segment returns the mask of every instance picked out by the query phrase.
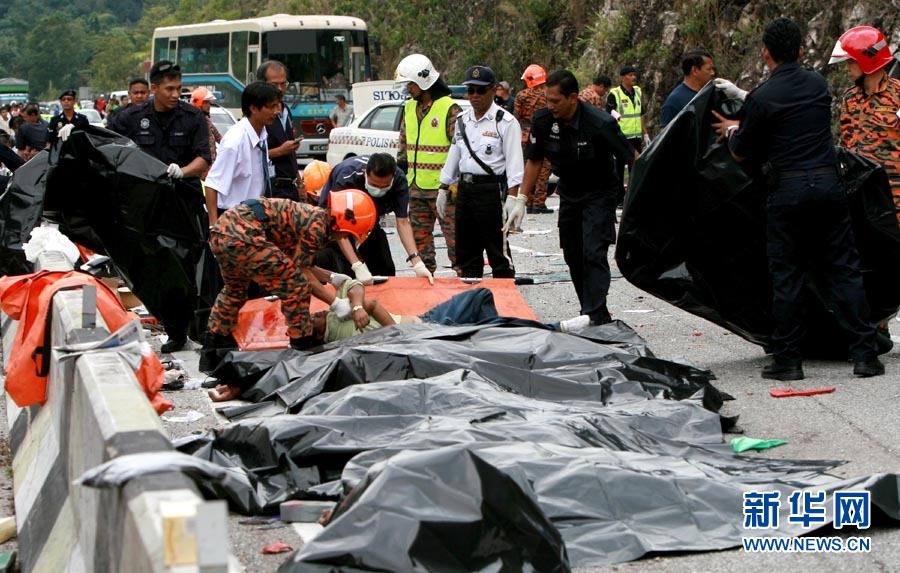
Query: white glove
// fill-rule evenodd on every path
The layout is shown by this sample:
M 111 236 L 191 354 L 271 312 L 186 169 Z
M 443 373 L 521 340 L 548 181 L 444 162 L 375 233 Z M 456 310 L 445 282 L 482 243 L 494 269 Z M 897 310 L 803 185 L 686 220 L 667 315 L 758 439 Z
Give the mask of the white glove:
M 336 288 L 340 288 L 345 282 L 352 279 L 348 275 L 340 273 L 331 273 L 330 277 L 330 281 L 332 285 Z
M 439 189 L 436 201 L 436 208 L 438 215 L 441 219 L 445 218 L 446 214 L 446 208 L 448 200 L 448 191 L 445 189 Z
M 648 134 L 643 134 L 643 149 L 646 150 L 650 145 L 651 144 L 651 140 Z
M 182 179 L 184 175 L 183 171 L 179 165 L 175 163 L 171 163 L 167 168 L 166 172 L 171 178 L 176 179 Z
M 373 277 L 366 264 L 362 261 L 358 261 L 350 266 L 354 273 L 356 279 L 365 285 L 370 285 L 374 284 Z
M 63 142 L 67 140 L 74 128 L 74 124 L 68 124 L 60 128 L 58 132 L 58 136 L 59 140 Z
M 421 260 L 412 267 L 418 277 L 426 277 L 429 281 L 432 286 L 434 283 L 434 279 L 432 274 L 427 268 L 424 262 Z
M 352 314 L 352 308 L 349 299 L 336 297 L 332 304 L 329 307 L 331 311 L 335 313 L 339 320 L 346 320 L 350 318 Z
M 726 97 L 730 99 L 736 99 L 740 101 L 744 101 L 748 92 L 739 88 L 732 82 L 723 78 L 715 78 L 714 81 L 715 87 L 723 92 Z
M 504 205 L 503 212 L 503 217 L 505 224 L 502 229 L 505 234 L 512 230 L 519 228 L 524 218 L 526 211 L 526 205 L 527 197 L 520 193 L 516 197 L 508 196 Z

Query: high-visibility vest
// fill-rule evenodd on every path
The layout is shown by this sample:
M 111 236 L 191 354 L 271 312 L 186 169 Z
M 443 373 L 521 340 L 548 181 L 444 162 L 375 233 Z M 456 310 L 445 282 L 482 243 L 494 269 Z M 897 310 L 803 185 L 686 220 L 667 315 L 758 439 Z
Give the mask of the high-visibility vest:
M 451 97 L 445 96 L 433 102 L 430 109 L 420 123 L 418 119 L 416 109 L 417 102 L 411 99 L 406 102 L 404 110 L 407 142 L 408 182 L 422 189 L 437 189 L 440 185 L 440 172 L 446 162 L 451 145 L 447 137 L 447 115 L 454 102 Z
M 624 91 L 621 86 L 617 86 L 609 92 L 615 95 L 616 101 L 616 111 L 620 114 L 619 125 L 622 132 L 627 139 L 640 138 L 643 132 L 641 117 L 642 107 L 642 97 L 641 88 L 634 86 L 635 95 L 633 104 L 630 98 Z

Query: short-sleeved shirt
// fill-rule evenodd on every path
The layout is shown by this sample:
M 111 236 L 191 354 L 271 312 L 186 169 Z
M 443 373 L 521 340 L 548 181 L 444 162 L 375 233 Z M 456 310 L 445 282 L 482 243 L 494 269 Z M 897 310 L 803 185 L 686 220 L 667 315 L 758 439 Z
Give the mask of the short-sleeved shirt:
M 258 135 L 246 116 L 228 131 L 220 144 L 218 159 L 212 166 L 205 181 L 207 187 L 215 189 L 217 193 L 217 206 L 221 209 L 230 209 L 246 199 L 258 198 L 266 194 L 268 171 L 267 165 L 268 160 L 265 142 L 267 135 L 265 126 Z
M 42 150 L 46 147 L 49 140 L 49 131 L 48 124 L 41 119 L 37 122 L 25 122 L 20 126 L 16 135 L 16 146 L 19 150 L 23 150 L 29 147 L 34 150 L 38 151 Z
M 688 87 L 683 81 L 672 91 L 666 99 L 662 107 L 660 121 L 660 127 L 666 127 L 675 117 L 693 98 L 698 92 Z
M 748 94 L 740 114 L 740 126 L 729 140 L 730 148 L 736 156 L 747 158 L 760 165 L 769 161 L 776 171 L 806 170 L 836 165 L 837 157 L 834 147 L 831 129 L 831 97 L 825 79 L 818 73 L 803 68 L 795 62 L 781 64 L 775 68 L 767 81 Z
M 539 161 L 545 158 L 550 161 L 552 171 L 560 177 L 560 196 L 578 196 L 589 193 L 617 188 L 618 182 L 613 157 L 630 166 L 634 160 L 634 149 L 622 133 L 617 121 L 607 112 L 579 101 L 575 116 L 568 122 L 554 118 L 548 109 L 542 109 L 535 114 L 532 128 L 525 154 L 526 159 Z
M 352 106 L 348 104 L 343 110 L 340 106 L 335 106 L 330 115 L 330 118 L 336 127 L 342 127 L 348 125 L 352 120 L 354 112 Z
M 324 338 L 324 342 L 330 342 L 347 339 L 360 333 L 352 317 L 345 320 L 339 319 L 336 313 L 329 310 L 326 315 L 326 326 Z M 336 296 L 340 298 L 349 298 L 349 292 L 351 288 L 363 285 L 358 280 L 352 279 L 346 281 L 337 289 Z M 374 317 L 370 316 L 369 324 L 361 332 L 368 332 L 383 327 Z M 401 317 L 397 315 L 390 314 L 396 324 L 400 323 Z
M 173 110 L 161 113 L 154 111 L 152 100 L 139 106 L 127 108 L 117 115 L 113 129 L 132 140 L 144 151 L 167 164 L 175 163 L 181 166 L 186 166 L 199 156 L 209 163 L 211 159 L 207 121 L 199 109 L 180 101 Z
M 892 190 L 895 197 L 900 195 L 900 80 L 885 76 L 874 93 L 867 96 L 861 87 L 856 86 L 846 91 L 842 97 L 840 121 L 841 133 L 841 145 L 883 165 L 890 179 Z
M 86 116 L 75 111 L 72 119 L 67 118 L 64 113 L 60 113 L 52 117 L 48 128 L 50 144 L 57 142 L 59 130 L 66 125 L 73 124 L 75 128 L 82 129 L 88 127 L 90 123 Z
M 546 108 L 547 104 L 546 96 L 544 86 L 536 86 L 521 90 L 516 96 L 514 107 L 514 112 L 515 118 L 519 121 L 522 131 L 523 139 L 523 143 L 527 141 L 527 138 L 530 131 L 534 116 L 538 111 Z
M 330 221 L 330 213 L 324 209 L 286 199 L 263 198 L 258 200 L 268 220 L 262 222 L 257 220 L 251 207 L 242 203 L 224 213 L 217 221 L 213 231 L 259 246 L 270 243 L 292 258 L 298 266 L 313 267 L 315 254 L 329 242 L 331 236 Z
M 589 86 L 582 90 L 578 96 L 581 101 L 595 106 L 602 109 L 604 108 L 604 97 L 599 95 L 594 89 L 593 86 Z
M 363 155 L 346 159 L 334 167 L 328 179 L 320 192 L 319 205 L 323 207 L 328 205 L 329 192 L 350 189 L 366 191 L 365 184 L 365 176 L 369 155 Z M 410 197 L 407 177 L 398 167 L 395 171 L 390 190 L 382 197 L 372 197 L 379 216 L 393 212 L 398 218 L 408 218 L 409 201 Z
M 449 186 L 457 181 L 461 173 L 480 175 L 489 175 L 474 158 L 471 148 L 479 159 L 496 175 L 505 175 L 508 189 L 522 184 L 524 164 L 521 140 L 521 131 L 517 120 L 493 101 L 491 107 L 477 120 L 473 108 L 469 108 L 461 113 L 457 121 L 457 132 L 454 136 L 448 158 L 441 172 L 441 183 Z M 465 141 L 459 128 L 460 122 L 464 126 L 469 145 Z

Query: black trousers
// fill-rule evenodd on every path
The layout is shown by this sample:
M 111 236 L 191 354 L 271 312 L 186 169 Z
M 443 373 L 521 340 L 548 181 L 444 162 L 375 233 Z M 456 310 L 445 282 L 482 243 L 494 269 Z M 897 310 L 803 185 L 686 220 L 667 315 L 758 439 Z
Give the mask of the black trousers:
M 802 295 L 807 280 L 818 280 L 828 297 L 829 308 L 847 333 L 851 356 L 856 360 L 866 360 L 877 356 L 876 327 L 869 319 L 869 311 L 859 267 L 860 263 L 851 226 L 846 193 L 836 173 L 808 174 L 781 180 L 767 199 L 767 254 L 773 290 L 773 316 L 775 324 L 771 348 L 776 361 L 783 363 L 800 362 L 800 342 L 805 332 L 802 310 Z
M 560 185 L 560 205 L 558 221 L 560 243 L 581 307 L 581 314 L 590 316 L 593 321 L 604 321 L 609 318 L 606 303 L 611 280 L 608 252 L 609 245 L 615 243 L 615 189 L 572 196 Z
M 366 264 L 372 274 L 378 276 L 396 276 L 396 271 L 386 233 L 380 224 L 376 224 L 366 241 L 358 247 L 357 254 Z M 336 243 L 332 243 L 317 253 L 316 258 L 316 264 L 324 269 L 353 276 L 350 264 Z
M 483 274 L 483 252 L 487 254 L 494 278 L 515 278 L 515 272 L 508 243 L 502 231 L 503 222 L 502 217 L 503 202 L 506 194 L 505 184 L 501 182 L 473 184 L 460 181 L 456 202 L 456 261 L 463 278 L 481 278 Z
M 624 176 L 625 164 L 615 158 L 617 177 L 619 182 L 619 186 L 617 198 L 617 204 L 621 205 L 624 202 L 625 192 Z M 643 144 L 642 137 L 638 137 L 627 140 L 638 153 L 642 152 Z

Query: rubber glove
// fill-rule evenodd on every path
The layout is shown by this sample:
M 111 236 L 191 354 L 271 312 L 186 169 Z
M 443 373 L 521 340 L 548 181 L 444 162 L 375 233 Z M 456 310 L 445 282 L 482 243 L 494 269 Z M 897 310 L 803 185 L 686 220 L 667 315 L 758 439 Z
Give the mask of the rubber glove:
M 643 134 L 643 149 L 645 150 L 650 146 L 651 142 L 651 140 L 648 134 Z
M 723 78 L 715 78 L 714 83 L 717 89 L 721 90 L 728 99 L 736 99 L 740 101 L 744 101 L 748 92 L 737 87 L 735 84 L 728 80 Z
M 68 124 L 59 129 L 58 136 L 59 140 L 64 142 L 68 139 L 70 135 L 74 128 L 74 124 Z
M 424 262 L 421 260 L 412 267 L 418 277 L 426 277 L 429 281 L 431 285 L 435 284 L 433 274 L 429 271 Z
M 330 281 L 332 285 L 336 288 L 340 288 L 346 281 L 352 279 L 348 275 L 340 273 L 331 273 L 330 277 Z
M 336 297 L 335 299 L 329 308 L 337 316 L 339 320 L 346 320 L 351 317 L 352 309 L 349 299 Z
M 448 195 L 447 190 L 443 189 L 439 189 L 436 201 L 436 208 L 438 215 L 441 219 L 445 218 L 446 214 L 446 208 L 448 201 Z
M 523 220 L 526 213 L 526 205 L 527 197 L 520 193 L 516 197 L 508 196 L 504 205 L 503 214 L 505 224 L 501 231 L 507 234 L 510 230 L 519 228 Z
M 368 286 L 374 283 L 373 277 L 366 264 L 362 261 L 358 261 L 351 266 L 351 267 L 357 280 Z
M 171 163 L 167 168 L 166 172 L 171 178 L 176 179 L 182 179 L 184 175 L 183 171 L 179 165 L 175 163 Z

